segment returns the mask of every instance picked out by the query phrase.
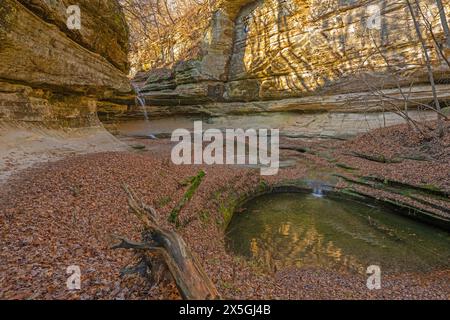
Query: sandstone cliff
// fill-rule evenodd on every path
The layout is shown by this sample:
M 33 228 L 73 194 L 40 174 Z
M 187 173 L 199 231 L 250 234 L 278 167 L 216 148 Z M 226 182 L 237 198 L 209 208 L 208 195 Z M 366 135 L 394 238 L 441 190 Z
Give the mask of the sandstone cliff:
M 129 69 L 127 60 L 128 44 L 128 29 L 120 7 L 116 1 L 99 1 L 81 0 L 77 2 L 81 10 L 81 30 L 69 30 L 66 22 L 68 17 L 66 10 L 71 2 L 64 0 L 59 1 L 45 0 L 2 0 L 0 7 L 0 121 L 23 121 L 43 123 L 47 126 L 91 126 L 97 123 L 97 104 L 99 100 L 114 99 L 131 91 L 127 74 Z
M 141 84 L 150 111 L 155 113 L 200 112 L 212 113 L 304 109 L 363 109 L 379 107 L 379 96 L 370 93 L 377 90 L 393 95 L 395 101 L 401 94 L 397 87 L 404 87 L 414 101 L 429 103 L 432 99 L 422 48 L 415 32 L 412 18 L 404 0 L 326 0 L 229 0 L 221 1 L 203 41 L 203 49 L 197 59 L 179 62 L 174 68 L 154 70 L 149 74 L 146 82 Z M 435 1 L 421 0 L 422 9 L 432 27 L 432 32 L 427 32 L 423 23 L 422 29 L 431 56 L 434 72 L 439 84 L 438 91 L 440 97 L 444 102 L 450 99 L 448 80 L 450 76 L 449 66 L 435 48 L 440 47 L 446 59 L 450 59 L 450 54 L 439 18 L 439 13 Z M 450 13 L 450 1 L 444 1 L 445 9 Z

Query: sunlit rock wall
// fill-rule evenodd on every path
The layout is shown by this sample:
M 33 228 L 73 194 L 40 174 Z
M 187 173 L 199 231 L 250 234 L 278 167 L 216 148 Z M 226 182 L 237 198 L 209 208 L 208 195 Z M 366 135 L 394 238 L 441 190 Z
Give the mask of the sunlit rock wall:
M 376 1 L 310 0 L 259 0 L 243 8 L 236 19 L 234 47 L 228 73 L 227 95 L 231 99 L 276 99 L 308 94 L 370 91 L 372 87 L 381 88 L 423 83 L 428 81 L 422 49 L 418 40 L 411 15 L 403 0 Z M 438 10 L 433 1 L 421 1 L 425 13 L 433 26 L 433 30 L 439 46 L 443 46 L 445 41 L 439 19 Z M 429 33 L 424 34 L 431 56 L 436 77 L 440 80 L 447 79 L 449 75 L 449 67 L 433 48 L 435 46 Z M 362 79 L 361 74 L 371 75 Z M 378 7 L 382 15 L 377 17 Z
M 128 29 L 117 1 L 99 1 L 81 0 L 77 2 L 81 10 L 81 30 L 69 30 L 66 23 L 69 16 L 66 11 L 70 1 L 34 0 L 30 1 L 2 0 L 0 4 L 0 121 L 23 121 L 41 123 L 51 126 L 88 126 L 97 123 L 96 111 L 98 101 L 112 99 L 128 94 L 131 90 L 127 76 Z
M 357 103 L 364 103 L 361 97 L 381 89 L 394 89 L 400 87 L 420 86 L 419 94 L 421 101 L 431 101 L 431 91 L 422 86 L 429 84 L 423 51 L 414 29 L 414 24 L 404 0 L 260 0 L 256 1 L 224 0 L 220 5 L 203 40 L 203 54 L 195 60 L 181 62 L 172 70 L 157 70 L 151 73 L 143 88 L 149 106 L 211 104 L 234 102 L 251 102 L 320 96 L 338 96 L 326 100 L 342 104 L 342 95 L 359 93 Z M 448 65 L 435 48 L 439 47 L 446 58 L 450 59 L 450 51 L 445 45 L 446 41 L 434 0 L 421 0 L 423 13 L 431 24 L 435 39 L 421 26 L 437 81 L 440 85 L 439 94 L 447 92 L 450 72 Z M 309 108 L 321 107 L 313 98 Z M 450 1 L 444 1 L 445 8 L 450 14 Z M 304 99 L 302 105 L 309 104 Z

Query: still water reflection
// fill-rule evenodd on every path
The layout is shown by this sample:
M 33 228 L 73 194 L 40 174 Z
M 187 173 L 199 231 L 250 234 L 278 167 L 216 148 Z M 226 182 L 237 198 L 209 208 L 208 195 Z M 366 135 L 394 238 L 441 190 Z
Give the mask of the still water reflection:
M 290 266 L 306 266 L 342 269 L 352 272 L 364 273 L 369 265 L 379 265 L 384 273 L 401 272 L 423 272 L 435 268 L 448 268 L 450 264 L 450 234 L 394 214 L 383 209 L 344 200 L 335 200 L 327 197 L 319 198 L 312 195 L 286 193 L 265 195 L 254 200 L 247 204 L 245 212 L 235 214 L 227 230 L 227 243 L 230 251 L 249 258 L 265 268 L 272 270 Z

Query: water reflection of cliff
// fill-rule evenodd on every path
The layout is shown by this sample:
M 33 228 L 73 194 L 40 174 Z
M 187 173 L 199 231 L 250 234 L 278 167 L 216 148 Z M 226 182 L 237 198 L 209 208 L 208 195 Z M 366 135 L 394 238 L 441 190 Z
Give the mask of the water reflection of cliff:
M 343 268 L 352 270 L 361 273 L 365 273 L 365 266 L 353 255 L 344 253 L 343 250 L 332 241 L 324 239 L 324 235 L 318 230 L 314 221 L 309 221 L 312 222 L 302 226 L 294 226 L 289 222 L 284 222 L 276 227 L 266 224 L 258 238 L 252 238 L 250 244 L 250 251 L 254 260 L 273 271 L 292 266 L 301 267 L 310 265 L 321 266 L 327 268 Z
M 231 222 L 228 231 L 228 242 L 232 251 L 251 258 L 259 265 L 274 271 L 287 267 L 308 267 L 331 268 L 335 270 L 344 270 L 364 274 L 369 265 L 380 265 L 385 273 L 410 271 L 415 272 L 425 272 L 435 268 L 448 268 L 450 259 L 450 236 L 445 232 L 428 227 L 420 223 L 399 216 L 391 212 L 386 212 L 381 209 L 343 200 L 336 201 L 326 197 L 319 199 L 309 195 L 288 194 L 262 196 L 248 205 L 246 213 L 236 215 Z

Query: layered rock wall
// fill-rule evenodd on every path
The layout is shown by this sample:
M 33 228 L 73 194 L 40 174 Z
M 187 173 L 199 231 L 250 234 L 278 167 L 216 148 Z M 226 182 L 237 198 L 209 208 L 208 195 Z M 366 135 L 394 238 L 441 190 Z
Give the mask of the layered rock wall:
M 234 46 L 229 69 L 228 98 L 233 99 L 277 99 L 314 93 L 329 94 L 368 91 L 371 85 L 378 88 L 392 88 L 398 84 L 405 86 L 411 83 L 420 84 L 428 81 L 423 55 L 409 10 L 405 7 L 405 1 L 318 1 L 260 0 L 242 9 L 236 21 Z M 448 79 L 450 70 L 448 66 L 433 48 L 434 44 L 431 39 L 427 38 L 435 74 L 438 79 Z M 445 42 L 439 20 L 435 18 L 439 16 L 436 6 L 432 7 L 433 1 L 421 1 L 429 14 L 438 45 L 442 46 Z M 377 19 L 376 14 L 377 6 L 383 14 Z M 366 75 L 367 82 L 361 81 L 360 75 Z
M 131 90 L 127 76 L 128 70 L 127 56 L 128 48 L 128 30 L 120 8 L 116 1 L 99 1 L 81 0 L 77 2 L 81 10 L 81 30 L 69 30 L 67 23 L 69 1 L 35 0 L 2 0 L 0 4 L 0 121 L 23 121 L 41 123 L 51 126 L 89 126 L 98 123 L 96 114 L 98 101 L 113 99 L 128 94 Z
M 420 89 L 412 91 L 411 98 L 426 103 L 432 101 L 431 90 L 423 87 L 429 84 L 423 51 L 415 30 L 413 20 L 404 0 L 259 0 L 255 1 L 235 0 L 221 2 L 203 42 L 203 54 L 195 60 L 180 62 L 174 69 L 152 71 L 143 88 L 149 107 L 164 106 L 185 105 L 199 105 L 201 110 L 216 107 L 220 104 L 223 110 L 229 102 L 247 102 L 253 105 L 259 101 L 274 101 L 290 99 L 289 106 L 295 105 L 296 99 L 303 99 L 298 109 L 309 104 L 307 97 L 311 97 L 311 108 L 320 107 L 316 96 L 323 96 L 336 108 L 344 104 L 342 95 L 349 95 L 348 108 L 355 96 L 362 105 L 365 96 L 372 95 L 371 100 L 377 100 L 372 93 L 381 90 L 390 90 L 402 87 L 406 90 L 417 85 Z M 432 61 L 432 65 L 442 99 L 447 99 L 450 73 L 449 65 L 439 53 L 441 51 L 446 59 L 450 59 L 450 53 L 439 17 L 439 12 L 434 0 L 420 0 L 422 11 L 431 25 L 432 34 L 426 30 L 421 13 L 416 13 L 422 23 L 422 30 Z M 450 1 L 444 1 L 446 12 L 450 14 Z M 414 92 L 421 93 L 414 97 Z

